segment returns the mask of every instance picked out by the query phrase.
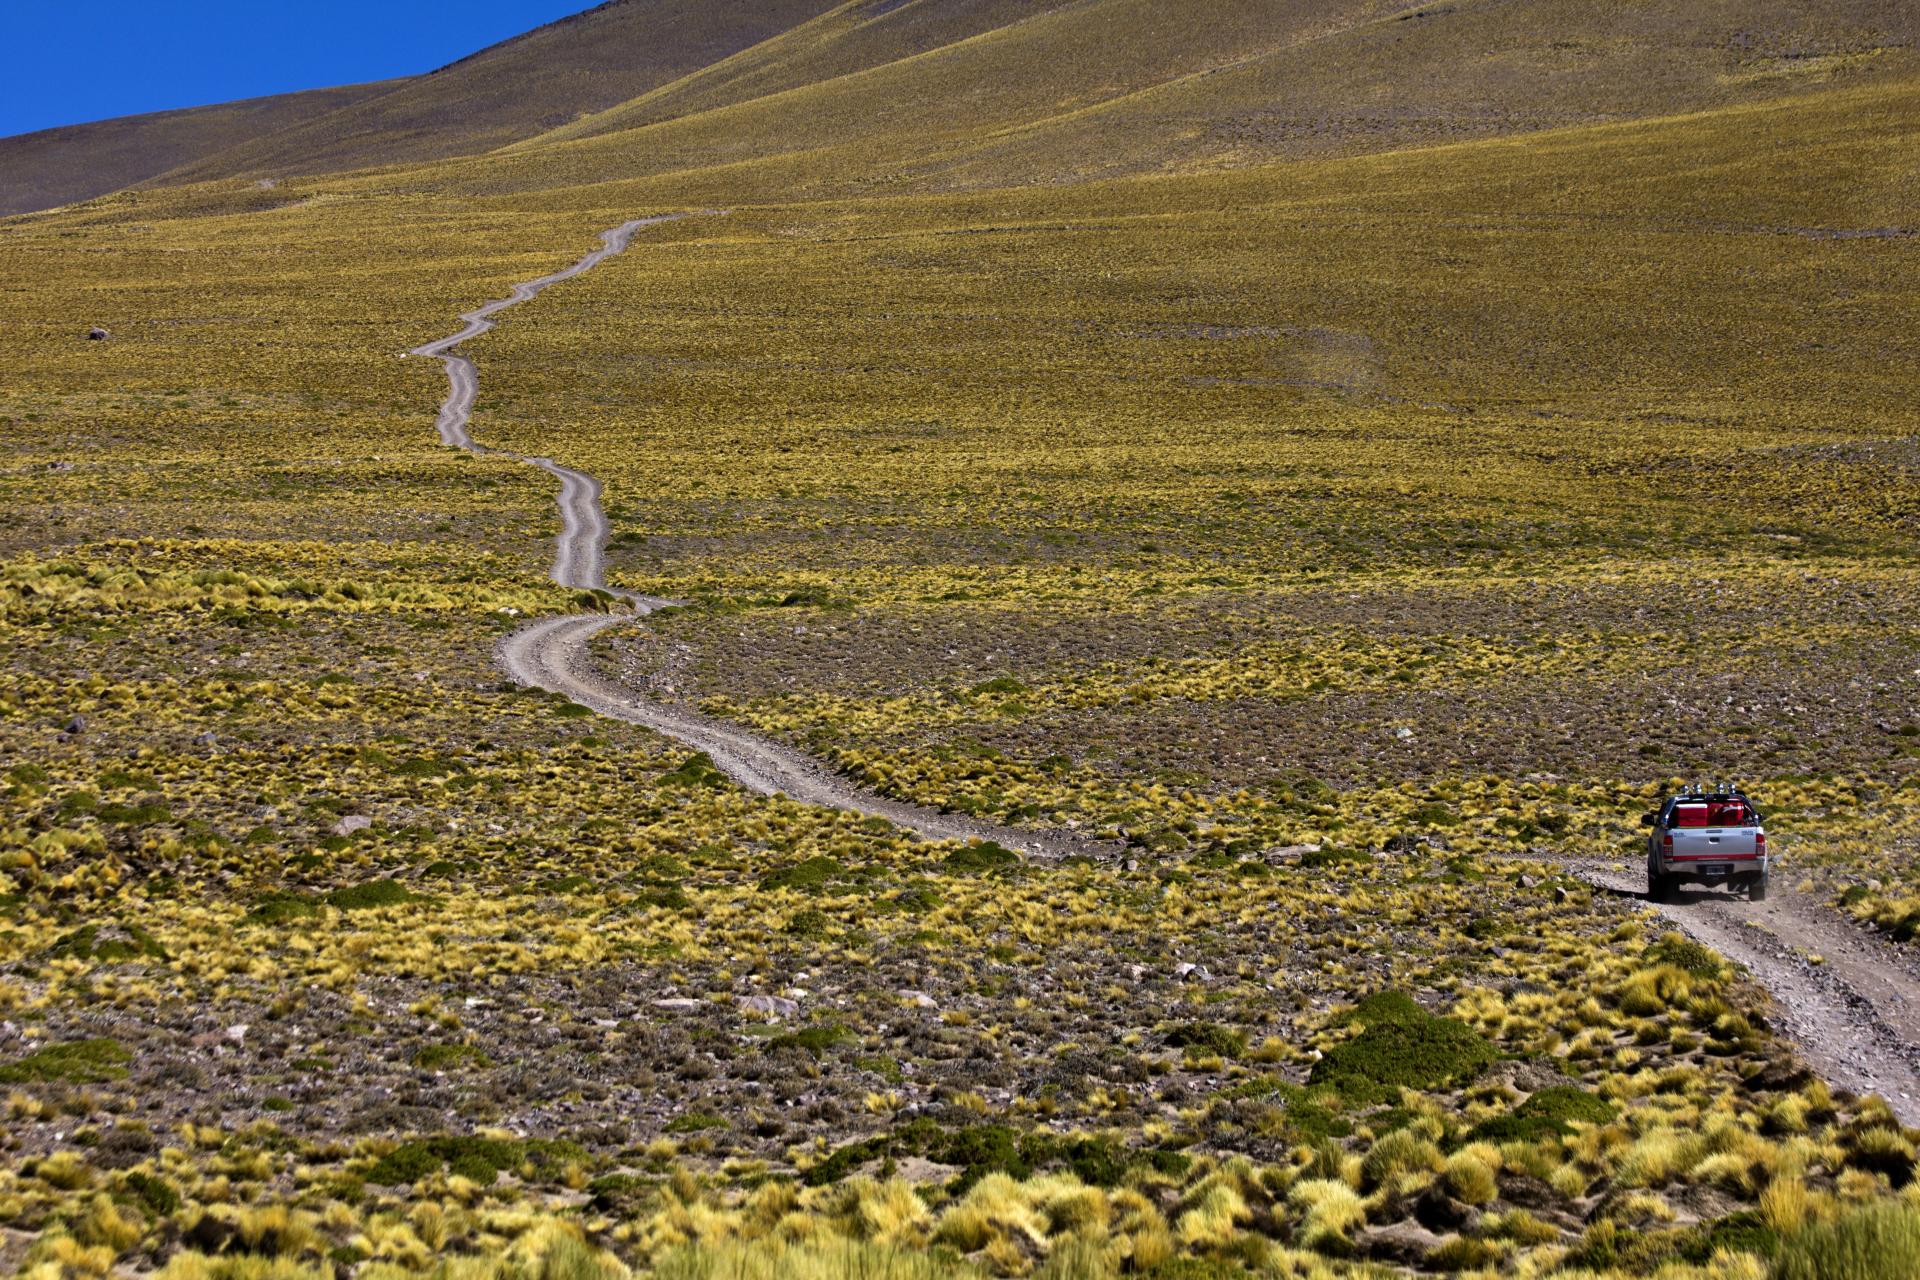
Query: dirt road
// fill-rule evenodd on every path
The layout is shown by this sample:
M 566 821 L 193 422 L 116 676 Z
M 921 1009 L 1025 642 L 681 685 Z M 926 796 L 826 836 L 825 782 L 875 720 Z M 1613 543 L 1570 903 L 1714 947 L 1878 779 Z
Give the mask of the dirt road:
M 1920 968 L 1897 948 L 1863 931 L 1814 896 L 1800 893 L 1777 878 L 1767 901 L 1755 904 L 1722 891 L 1682 889 L 1675 904 L 1651 904 L 1684 933 L 1743 966 L 1773 995 L 1784 1031 L 1797 1043 L 1804 1058 L 1831 1082 L 1859 1093 L 1880 1093 L 1906 1125 L 1920 1125 Z M 1582 862 L 1575 867 L 1591 884 L 1626 897 L 1645 901 L 1644 873 L 1609 862 Z
M 461 316 L 467 325 L 457 333 L 414 348 L 409 354 L 441 359 L 449 375 L 449 394 L 441 404 L 435 426 L 443 444 L 478 454 L 492 452 L 473 439 L 469 431 L 478 387 L 478 372 L 471 360 L 455 351 L 459 346 L 492 330 L 497 323 L 493 317 L 538 295 L 548 287 L 584 273 L 627 248 L 635 234 L 644 228 L 697 215 L 674 213 L 633 220 L 601 233 L 601 246 L 567 268 L 513 287 L 508 298 L 492 301 Z M 546 458 L 518 457 L 549 472 L 561 481 L 559 505 L 563 525 L 556 539 L 551 578 L 562 586 L 604 589 L 603 551 L 608 533 L 599 480 Z M 666 602 L 629 592 L 613 591 L 645 612 Z
M 1039 857 L 1120 852 L 1114 848 L 1061 835 L 1021 830 L 980 822 L 892 800 L 861 788 L 810 756 L 710 717 L 648 699 L 596 672 L 587 644 L 600 630 L 629 621 L 633 615 L 585 614 L 545 619 L 518 630 L 502 641 L 497 652 L 501 666 L 518 682 L 558 693 L 601 714 L 645 726 L 709 755 L 723 772 L 758 795 L 783 794 L 800 801 L 880 817 L 929 839 L 988 840 Z
M 1907 1125 L 1920 1125 L 1920 970 L 1891 947 L 1861 932 L 1825 905 L 1783 886 L 1758 905 L 1719 894 L 1683 892 L 1680 902 L 1659 908 L 1684 932 L 1745 967 L 1773 994 L 1785 1029 L 1817 1071 L 1844 1088 L 1883 1095 Z M 876 816 L 930 839 L 990 839 L 1033 856 L 1054 857 L 1078 853 L 1117 857 L 1123 850 L 1061 833 L 1038 833 L 978 822 L 890 800 L 866 790 L 801 752 L 692 711 L 648 700 L 598 671 L 587 648 L 593 636 L 610 626 L 630 624 L 672 601 L 617 589 L 629 610 L 546 618 L 512 633 L 498 646 L 498 661 L 514 680 L 554 692 L 607 716 L 648 727 L 705 753 L 731 778 L 759 794 L 781 793 L 804 802 Z M 469 431 L 478 378 L 475 366 L 455 348 L 494 327 L 492 316 L 623 251 L 636 231 L 686 214 L 634 220 L 602 235 L 603 246 L 567 269 L 514 288 L 512 296 L 467 313 L 461 332 L 415 349 L 446 363 L 451 387 L 436 423 L 447 445 L 482 453 Z M 597 479 L 544 458 L 519 457 L 559 478 L 561 521 L 552 569 L 553 580 L 565 587 L 605 589 L 603 551 L 608 531 Z M 1576 865 L 1589 882 L 1625 897 L 1644 899 L 1641 875 L 1594 860 Z
M 800 801 L 881 818 L 930 840 L 991 840 L 1031 856 L 1118 855 L 1119 847 L 1062 834 L 1034 832 L 984 823 L 892 800 L 863 789 L 806 754 L 697 713 L 649 700 L 597 673 L 587 649 L 591 637 L 607 627 L 630 622 L 674 602 L 606 586 L 603 555 L 608 532 L 598 479 L 545 458 L 498 454 L 474 441 L 469 429 L 479 381 L 476 366 L 456 348 L 494 328 L 496 315 L 624 251 L 638 230 L 690 214 L 672 214 L 631 221 L 602 234 L 602 247 L 566 269 L 515 287 L 510 297 L 492 302 L 462 316 L 467 326 L 454 335 L 415 348 L 413 354 L 440 359 L 447 367 L 450 388 L 435 424 L 443 443 L 473 452 L 514 457 L 558 477 L 561 521 L 551 572 L 552 580 L 565 587 L 609 590 L 629 605 L 627 613 L 581 614 L 539 620 L 505 638 L 497 650 L 499 664 L 519 683 L 557 693 L 607 716 L 643 725 L 707 754 L 726 775 L 758 794 L 783 794 Z

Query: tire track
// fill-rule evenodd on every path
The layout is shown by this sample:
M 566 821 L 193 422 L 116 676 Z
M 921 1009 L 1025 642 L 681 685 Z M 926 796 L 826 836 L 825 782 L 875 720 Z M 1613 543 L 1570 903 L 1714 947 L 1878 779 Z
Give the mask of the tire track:
M 589 651 L 590 640 L 601 631 L 676 603 L 662 598 L 606 586 L 603 550 L 609 533 L 599 479 L 546 458 L 502 453 L 479 444 L 471 435 L 471 419 L 478 388 L 478 368 L 457 348 L 495 328 L 497 315 L 623 252 L 640 229 L 695 215 L 681 212 L 633 220 L 601 234 L 602 246 L 569 267 L 514 287 L 510 295 L 463 314 L 464 329 L 413 349 L 410 354 L 440 359 L 448 372 L 449 392 L 439 409 L 435 427 L 443 444 L 474 453 L 510 457 L 546 471 L 561 481 L 558 502 L 561 519 L 550 576 L 561 587 L 606 591 L 625 602 L 628 610 L 613 614 L 584 613 L 541 619 L 506 636 L 495 651 L 498 663 L 517 683 L 562 695 L 605 716 L 641 725 L 707 754 L 722 772 L 757 795 L 783 794 L 801 802 L 879 817 L 930 840 L 991 840 L 1034 857 L 1055 858 L 1076 854 L 1120 855 L 1120 847 L 1062 833 L 1028 831 L 981 822 L 886 798 L 863 788 L 809 755 L 719 720 L 645 698 L 599 673 Z

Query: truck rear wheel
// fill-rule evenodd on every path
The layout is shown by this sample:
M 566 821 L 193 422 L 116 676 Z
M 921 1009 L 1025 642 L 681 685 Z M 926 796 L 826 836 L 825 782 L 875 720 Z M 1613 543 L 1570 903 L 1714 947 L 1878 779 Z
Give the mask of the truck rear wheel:
M 1767 897 L 1769 885 L 1769 876 L 1764 874 L 1748 883 L 1748 901 L 1758 902 L 1765 901 Z
M 1651 870 L 1648 875 L 1648 896 L 1652 902 L 1664 904 L 1673 902 L 1676 896 L 1676 878 L 1669 874 L 1664 874 Z

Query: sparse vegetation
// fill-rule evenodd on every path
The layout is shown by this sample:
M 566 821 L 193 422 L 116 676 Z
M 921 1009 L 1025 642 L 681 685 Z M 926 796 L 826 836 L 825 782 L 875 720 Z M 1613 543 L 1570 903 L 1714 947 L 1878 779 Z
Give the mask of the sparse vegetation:
M 545 142 L 427 167 L 147 189 L 1 225 L 0 400 L 0 1060 L 0 1260 L 30 1276 L 293 1277 L 1231 1277 L 1473 1272 L 1800 1280 L 1909 1274 L 1918 1133 L 1803 1068 L 1762 993 L 1728 963 L 1567 874 L 1563 855 L 1633 855 L 1638 816 L 1676 777 L 1739 775 L 1767 809 L 1782 867 L 1893 939 L 1917 936 L 1914 574 L 1908 53 L 1829 15 L 1783 49 L 1705 38 L 1676 7 L 1640 34 L 1506 46 L 1608 81 L 1607 95 L 1325 129 L 1272 121 L 1263 70 L 1214 55 L 1276 32 L 1193 18 L 1154 54 L 1076 50 L 1073 5 L 991 40 L 952 39 L 905 69 L 846 52 L 940 6 L 869 7 L 735 65 L 727 83 L 790 91 L 737 103 L 702 77 L 654 100 L 689 105 L 627 134 L 592 116 Z M 1078 832 L 1099 856 L 1036 862 L 991 839 L 944 843 L 731 785 L 710 757 L 501 677 L 489 655 L 524 620 L 612 602 L 549 586 L 550 476 L 434 443 L 438 368 L 394 356 L 649 208 L 732 209 L 667 226 L 486 337 L 476 433 L 502 450 L 557 457 L 605 483 L 611 583 L 686 603 L 599 634 L 591 656 L 610 677 L 800 746 L 889 797 L 998 824 Z M 1361 21 L 1343 41 L 1403 30 L 1430 62 L 1511 20 L 1495 8 Z M 927 130 L 959 71 L 1013 50 L 993 119 Z M 1148 146 L 1139 93 L 1191 62 L 1165 90 L 1193 109 L 1178 139 Z M 1423 94 L 1525 79 L 1518 51 L 1493 70 L 1450 55 Z M 74 299 L 112 306 L 112 342 L 73 341 Z M 803 75 L 845 54 L 863 96 L 839 101 Z M 914 74 L 911 120 L 855 109 Z

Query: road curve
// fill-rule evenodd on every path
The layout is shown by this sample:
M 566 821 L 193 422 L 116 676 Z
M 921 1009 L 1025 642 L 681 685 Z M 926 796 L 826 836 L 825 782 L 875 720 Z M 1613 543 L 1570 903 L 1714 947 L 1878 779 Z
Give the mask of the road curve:
M 603 674 L 589 653 L 589 641 L 602 630 L 627 620 L 633 615 L 581 614 L 542 619 L 507 636 L 496 649 L 499 663 L 518 683 L 558 693 L 604 716 L 642 725 L 707 754 L 724 773 L 758 795 L 782 794 L 802 802 L 879 817 L 931 840 L 990 840 L 1036 857 L 1057 858 L 1074 854 L 1117 853 L 1118 849 L 1068 835 L 1007 828 L 885 798 L 862 788 L 818 760 L 718 719 L 646 698 Z
M 518 683 L 560 694 L 603 715 L 647 727 L 709 755 L 720 770 L 751 791 L 879 817 L 923 837 L 938 840 L 991 840 L 1034 857 L 1055 858 L 1076 854 L 1117 855 L 1119 847 L 1061 833 L 1034 832 L 980 822 L 888 799 L 860 787 L 811 756 L 713 718 L 648 699 L 598 673 L 587 648 L 592 637 L 609 626 L 644 616 L 674 601 L 606 586 L 603 553 L 609 531 L 597 478 L 542 457 L 501 454 L 474 441 L 469 428 L 479 382 L 477 368 L 457 347 L 493 329 L 496 315 L 624 251 L 637 230 L 691 215 L 682 213 L 633 220 L 601 234 L 602 246 L 561 271 L 515 286 L 508 298 L 493 301 L 461 316 L 467 325 L 457 333 L 412 349 L 411 354 L 440 359 L 447 369 L 450 391 L 440 407 L 436 428 L 443 444 L 472 452 L 509 456 L 547 471 L 561 481 L 558 502 L 561 520 L 550 577 L 564 587 L 607 591 L 627 603 L 628 611 L 615 614 L 587 613 L 541 619 L 507 636 L 497 648 L 497 662 Z

